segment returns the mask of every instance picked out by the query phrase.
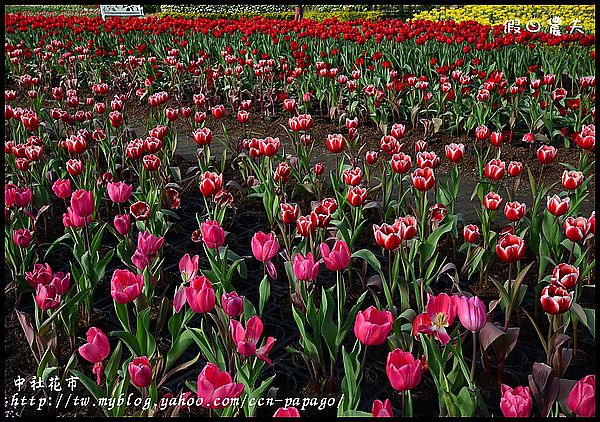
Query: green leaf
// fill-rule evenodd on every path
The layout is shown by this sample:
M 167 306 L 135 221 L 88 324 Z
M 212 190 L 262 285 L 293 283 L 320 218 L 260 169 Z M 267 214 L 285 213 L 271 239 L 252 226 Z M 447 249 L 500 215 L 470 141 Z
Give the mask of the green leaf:
M 264 308 L 270 296 L 270 283 L 269 279 L 267 275 L 265 275 L 262 280 L 259 287 L 259 315 L 262 316 Z
M 134 356 L 138 357 L 143 355 L 141 352 L 140 346 L 136 337 L 130 333 L 126 331 L 113 331 L 109 334 L 122 340 L 130 350 Z
M 573 301 L 571 308 L 571 312 L 575 314 L 580 321 L 587 327 L 591 334 L 595 340 L 595 309 L 583 308 L 577 303 Z
M 371 251 L 367 249 L 360 249 L 362 250 L 355 251 L 351 256 L 351 258 L 360 258 L 364 260 L 368 263 L 375 269 L 379 271 L 380 269 L 381 271 L 381 266 L 379 261 L 375 256 L 372 251 Z

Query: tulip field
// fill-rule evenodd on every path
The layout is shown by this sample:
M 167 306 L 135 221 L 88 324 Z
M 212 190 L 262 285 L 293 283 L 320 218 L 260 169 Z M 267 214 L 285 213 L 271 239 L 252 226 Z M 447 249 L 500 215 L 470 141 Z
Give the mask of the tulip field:
M 4 132 L 5 274 L 4 312 L 5 326 L 4 382 L 6 415 L 202 417 L 229 416 L 516 417 L 595 416 L 595 34 L 590 29 L 509 33 L 503 25 L 490 26 L 473 21 L 382 18 L 371 20 L 238 18 L 117 17 L 5 12 Z

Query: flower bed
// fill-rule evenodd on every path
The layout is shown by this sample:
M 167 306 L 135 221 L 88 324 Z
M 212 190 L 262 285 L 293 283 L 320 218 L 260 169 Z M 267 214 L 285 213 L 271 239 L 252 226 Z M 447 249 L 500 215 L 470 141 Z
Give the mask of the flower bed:
M 592 416 L 595 412 L 595 251 L 595 37 L 589 34 L 508 33 L 470 21 L 312 20 L 135 18 L 126 19 L 20 14 L 6 14 L 5 199 L 7 406 L 18 414 L 136 416 L 476 416 Z M 89 397 L 94 405 L 36 406 L 14 399 L 29 394 L 14 381 L 34 375 L 42 379 L 37 394 L 59 400 L 55 386 L 73 376 L 77 397 Z

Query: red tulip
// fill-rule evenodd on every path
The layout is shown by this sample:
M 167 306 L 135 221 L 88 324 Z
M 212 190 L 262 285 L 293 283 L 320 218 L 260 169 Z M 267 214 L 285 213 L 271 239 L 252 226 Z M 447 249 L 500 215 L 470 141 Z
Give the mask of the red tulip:
M 595 237 L 595 211 L 592 211 L 589 218 L 588 219 L 588 223 L 590 227 L 590 230 L 589 230 Z
M 360 167 L 356 167 L 353 169 L 348 169 L 343 172 L 344 183 L 347 185 L 352 186 L 356 186 L 360 184 L 362 179 L 362 171 Z
M 403 217 L 399 217 L 394 223 L 393 226 L 400 236 L 402 240 L 410 240 L 416 236 L 417 232 L 417 221 L 415 217 L 411 216 L 407 216 Z
M 211 283 L 205 276 L 195 276 L 190 281 L 190 286 L 186 287 L 185 293 L 187 302 L 194 313 L 205 313 L 213 311 L 216 301 L 216 296 Z
M 15 187 L 12 194 L 14 199 L 14 205 L 20 208 L 24 208 L 28 206 L 32 201 L 33 194 L 31 188 L 23 188 Z
M 260 359 L 271 365 L 272 363 L 270 359 L 267 355 L 274 345 L 275 338 L 271 337 L 268 337 L 263 347 L 257 348 L 257 344 L 263 331 L 263 324 L 258 315 L 253 315 L 246 323 L 246 330 L 239 321 L 232 319 L 230 321 L 230 327 L 231 335 L 238 352 L 244 356 L 248 357 L 256 355 Z
M 435 338 L 439 341 L 441 345 L 445 345 L 451 340 L 446 330 L 454 321 L 457 310 L 455 304 L 454 299 L 444 293 L 441 293 L 436 296 L 428 294 L 428 301 L 426 307 L 426 311 L 429 321 L 429 325 L 423 324 L 418 327 L 418 333 L 433 334 Z
M 385 152 L 390 155 L 396 154 L 400 152 L 404 144 L 400 144 L 397 139 L 390 135 L 386 135 L 381 138 L 380 145 L 381 150 Z
M 479 227 L 475 225 L 471 224 L 463 227 L 463 235 L 465 239 L 468 243 L 474 244 L 478 243 L 480 236 Z
M 570 265 L 566 263 L 560 263 L 554 268 L 551 283 L 561 288 L 569 290 L 574 289 L 577 284 L 579 277 L 579 271 L 577 267 Z
M 532 133 L 527 133 L 523 136 L 522 141 L 526 143 L 531 144 L 535 142 L 535 135 Z
M 508 175 L 512 177 L 516 177 L 519 176 L 522 170 L 523 166 L 522 162 L 511 161 L 508 166 L 507 171 Z
M 567 406 L 579 417 L 589 417 L 587 418 L 595 417 L 595 375 L 587 375 L 578 381 L 574 386 L 567 399 Z
M 150 172 L 157 171 L 160 166 L 161 162 L 160 158 L 153 154 L 148 154 L 150 155 L 145 155 L 142 160 L 143 161 L 143 165 L 146 170 Z
M 225 242 L 225 233 L 223 228 L 219 224 L 216 220 L 207 220 L 201 224 L 202 238 L 207 247 L 211 249 L 217 249 L 222 246 Z
M 490 130 L 484 125 L 479 125 L 475 130 L 475 137 L 476 139 L 481 141 L 487 139 L 490 135 Z
M 484 196 L 483 204 L 488 210 L 493 211 L 498 209 L 502 201 L 502 198 L 496 193 L 492 191 L 490 192 Z
M 93 195 L 93 193 L 82 189 L 80 189 L 72 193 L 71 200 L 71 207 L 76 214 L 83 219 L 92 215 L 95 209 L 95 205 Z
M 394 417 L 391 403 L 389 399 L 386 399 L 383 403 L 379 400 L 374 400 L 372 408 L 372 416 L 377 418 L 382 417 Z
M 564 229 L 566 237 L 573 242 L 578 242 L 585 238 L 590 230 L 590 224 L 585 217 L 580 216 L 576 218 L 572 217 L 568 217 L 564 222 Z
M 440 166 L 441 161 L 437 155 L 433 152 L 417 152 L 417 167 L 422 168 L 429 167 L 434 169 Z
M 213 195 L 218 192 L 222 188 L 223 178 L 223 174 L 218 174 L 214 172 L 205 171 L 200 181 L 200 190 L 203 196 L 206 197 Z
M 67 171 L 70 175 L 75 176 L 80 175 L 83 171 L 83 164 L 81 160 L 75 159 L 71 159 L 67 161 L 66 165 Z
M 54 182 L 52 187 L 52 191 L 54 192 L 56 196 L 62 199 L 70 198 L 71 194 L 71 183 L 69 179 L 59 179 Z
M 280 213 L 281 220 L 286 224 L 290 224 L 295 222 L 299 215 L 300 211 L 298 204 L 282 203 L 281 202 L 280 207 L 281 212 Z
M 212 140 L 213 136 L 211 129 L 207 128 L 200 128 L 193 132 L 191 136 L 195 139 L 194 140 L 198 146 L 205 146 L 210 144 Z
M 312 253 L 308 253 L 305 257 L 298 253 L 294 257 L 292 261 L 293 270 L 295 275 L 298 280 L 310 282 L 315 281 L 318 275 L 319 267 L 319 261 L 315 261 Z
M 298 234 L 306 238 L 307 238 L 316 231 L 316 223 L 312 220 L 310 216 L 301 216 L 297 218 L 296 223 Z
M 74 228 L 78 228 L 85 227 L 91 220 L 91 216 L 86 218 L 81 217 L 74 212 L 70 205 L 67 209 L 67 213 L 63 213 L 63 223 L 64 227 Z
M 288 112 L 293 112 L 296 108 L 296 101 L 293 99 L 285 99 L 283 102 L 283 108 Z
M 347 244 L 343 240 L 337 239 L 334 245 L 333 249 L 330 250 L 329 246 L 325 243 L 320 244 L 320 249 L 323 260 L 327 268 L 331 271 L 341 271 L 349 265 L 350 261 L 350 252 Z
M 502 412 L 505 417 L 530 417 L 533 402 L 529 387 L 525 386 L 516 387 L 514 390 L 510 387 L 502 383 L 501 388 L 501 394 L 500 407 Z
M 578 188 L 582 185 L 584 177 L 583 173 L 579 171 L 572 171 L 564 170 L 562 177 L 562 183 L 564 188 L 568 190 L 574 190 Z
M 348 189 L 348 195 L 347 199 L 351 206 L 356 207 L 362 205 L 366 199 L 367 189 L 359 186 L 354 186 Z
M 491 180 L 497 181 L 501 180 L 504 176 L 505 170 L 505 163 L 498 159 L 494 159 L 486 164 L 484 171 L 487 178 Z
M 354 332 L 358 340 L 362 343 L 368 346 L 383 344 L 386 340 L 388 335 L 392 329 L 394 320 L 392 313 L 386 310 L 380 311 L 373 306 L 371 306 L 364 311 L 359 311 L 356 316 L 354 327 Z
M 519 203 L 517 200 L 512 202 L 507 202 L 504 209 L 504 212 L 507 219 L 512 222 L 521 220 L 526 212 L 526 203 Z
M 118 111 L 113 111 L 109 113 L 109 119 L 111 126 L 115 127 L 115 128 L 119 127 L 123 125 L 123 115 Z
M 281 407 L 276 410 L 276 411 L 273 416 L 274 418 L 277 417 L 289 418 L 294 417 L 299 417 L 301 416 L 298 409 L 295 407 Z
M 226 111 L 224 106 L 222 105 L 217 105 L 211 108 L 211 112 L 214 118 L 216 119 L 220 119 L 225 116 Z
M 413 184 L 417 190 L 422 191 L 426 191 L 430 189 L 434 186 L 435 182 L 435 177 L 434 172 L 431 168 L 428 167 L 424 168 L 417 168 L 411 173 L 410 178 Z
M 408 155 L 401 152 L 400 153 L 394 154 L 391 159 L 390 162 L 392 169 L 395 173 L 402 174 L 408 172 L 411 166 L 411 157 Z
M 341 153 L 344 150 L 346 142 L 344 138 L 341 134 L 328 134 L 326 144 L 329 151 L 335 154 Z
M 249 119 L 249 115 L 248 111 L 243 110 L 239 110 L 237 116 L 237 121 L 238 119 L 239 123 L 244 124 L 248 123 Z
M 224 311 L 228 316 L 233 317 L 239 316 L 243 311 L 244 297 L 239 295 L 235 292 L 229 292 L 231 293 L 223 292 L 221 299 L 221 304 Z
M 402 350 L 398 348 L 388 354 L 386 364 L 386 374 L 393 388 L 398 391 L 407 391 L 417 386 L 421 380 L 421 362 L 419 359 L 415 359 L 411 353 L 402 351 Z
M 229 373 L 220 370 L 216 364 L 209 362 L 200 373 L 197 380 L 197 395 L 200 400 L 201 405 L 206 408 L 223 408 L 222 403 L 227 399 L 231 399 L 240 397 L 244 390 L 244 384 L 232 382 L 232 379 Z
M 130 206 L 130 214 L 134 217 L 136 221 L 141 221 L 145 220 L 149 217 L 150 213 L 150 207 L 146 202 L 142 201 L 138 201 Z
M 501 237 L 496 246 L 496 252 L 498 257 L 504 262 L 511 263 L 519 261 L 523 256 L 525 252 L 525 244 L 523 240 L 519 237 L 515 235 L 511 234 L 506 234 L 505 236 Z
M 122 304 L 130 302 L 136 299 L 141 293 L 144 282 L 144 278 L 142 274 L 134 274 L 128 270 L 116 269 L 111 279 L 111 294 L 113 298 L 117 303 Z
M 393 250 L 397 249 L 400 245 L 402 239 L 399 232 L 399 227 L 392 226 L 385 223 L 380 226 L 374 224 L 373 228 L 375 239 L 378 245 L 383 248 L 387 250 Z
M 405 135 L 406 129 L 404 125 L 397 123 L 396 123 L 392 125 L 392 127 L 390 133 L 396 140 L 400 141 Z
M 152 382 L 152 368 L 150 362 L 146 356 L 134 358 L 132 362 L 130 362 L 128 366 L 128 370 L 132 384 L 139 388 L 143 388 L 149 386 Z
M 436 203 L 429 208 L 429 212 L 428 216 L 430 221 L 439 223 L 439 222 L 443 221 L 447 214 L 447 210 L 445 206 L 439 203 Z
M 446 156 L 448 160 L 454 163 L 459 163 L 464 155 L 464 145 L 461 143 L 458 144 L 454 143 L 445 146 L 445 150 Z
M 491 144 L 497 147 L 500 147 L 502 143 L 503 137 L 501 132 L 492 132 L 490 136 L 490 140 Z
M 573 299 L 574 293 L 566 290 L 558 286 L 550 284 L 544 287 L 541 292 L 540 302 L 543 310 L 550 315 L 560 314 L 564 313 L 570 309 Z
M 455 303 L 459 319 L 464 328 L 472 332 L 477 332 L 487 323 L 486 307 L 484 302 L 476 296 L 468 298 L 465 296 L 455 296 Z
M 38 263 L 34 265 L 33 270 L 25 273 L 25 279 L 31 287 L 35 288 L 39 285 L 47 285 L 51 283 L 53 275 L 51 268 L 49 264 L 44 264 Z
M 375 151 L 367 151 L 365 157 L 366 162 L 370 165 L 374 165 L 377 162 L 378 158 L 378 153 Z
M 548 145 L 541 145 L 537 151 L 537 158 L 539 162 L 543 165 L 552 163 L 556 157 L 557 151 L 555 147 Z

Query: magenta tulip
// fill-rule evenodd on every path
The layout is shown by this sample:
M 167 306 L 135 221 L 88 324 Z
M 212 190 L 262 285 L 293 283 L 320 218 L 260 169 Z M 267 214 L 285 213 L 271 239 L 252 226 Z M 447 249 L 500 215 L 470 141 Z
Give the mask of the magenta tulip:
M 402 351 L 402 350 L 398 348 L 388 354 L 386 365 L 386 374 L 393 388 L 398 391 L 407 391 L 417 386 L 421 380 L 421 367 L 422 363 L 419 359 L 415 359 L 411 353 Z
M 191 279 L 190 284 L 186 289 L 186 299 L 192 310 L 196 313 L 206 313 L 212 311 L 216 302 L 216 296 L 211 283 L 205 276 L 197 276 Z
M 359 341 L 368 346 L 383 344 L 386 340 L 389 333 L 392 329 L 394 320 L 392 313 L 386 310 L 380 311 L 372 305 L 364 311 L 359 311 L 356 316 L 354 328 L 354 332 Z
M 152 382 L 152 367 L 146 355 L 141 357 L 136 357 L 133 361 L 129 363 L 128 367 L 128 371 L 131 379 L 132 384 L 139 388 L 143 388 L 149 386 Z
M 244 384 L 232 382 L 231 374 L 220 370 L 216 364 L 209 362 L 200 373 L 197 380 L 197 395 L 201 402 L 201 406 L 208 408 L 223 408 L 222 402 L 226 399 L 231 399 L 240 397 L 244 390 Z
M 349 265 L 350 261 L 350 252 L 347 244 L 343 240 L 337 239 L 334 245 L 333 249 L 330 250 L 329 246 L 325 243 L 320 244 L 320 249 L 323 260 L 327 268 L 331 271 L 341 271 Z

